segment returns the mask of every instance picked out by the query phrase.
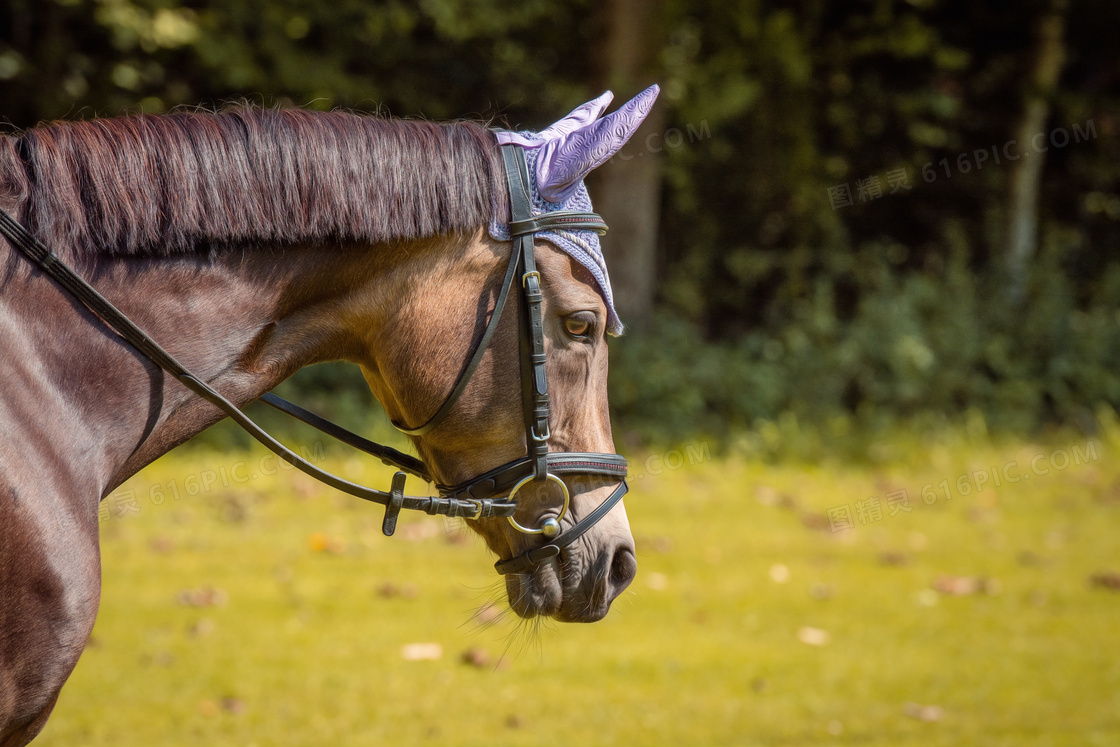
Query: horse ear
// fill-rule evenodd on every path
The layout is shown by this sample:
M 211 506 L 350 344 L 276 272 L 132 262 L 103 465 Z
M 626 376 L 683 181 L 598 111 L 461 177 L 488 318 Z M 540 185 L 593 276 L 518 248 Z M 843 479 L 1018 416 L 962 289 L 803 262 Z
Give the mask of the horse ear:
M 574 110 L 568 115 L 539 133 L 539 137 L 545 141 L 559 138 L 566 135 L 575 130 L 586 126 L 598 119 L 613 99 L 613 93 L 608 90 L 595 99 L 582 105 Z
M 549 202 L 561 203 L 574 191 L 587 174 L 616 154 L 634 133 L 648 114 L 659 93 L 659 86 L 653 85 L 635 97 L 612 114 L 579 127 L 547 141 L 542 145 L 536 166 L 537 187 L 541 196 Z M 572 114 L 553 127 L 559 126 L 577 113 Z M 588 107 L 602 99 L 594 101 L 583 106 Z
M 579 128 L 584 127 L 593 122 L 600 116 L 613 99 L 613 92 L 607 91 L 597 98 L 578 107 L 568 115 L 539 133 L 530 133 L 526 135 L 519 132 L 503 130 L 495 130 L 495 136 L 499 144 L 516 144 L 526 148 L 536 148 L 541 146 L 544 142 L 562 137 Z

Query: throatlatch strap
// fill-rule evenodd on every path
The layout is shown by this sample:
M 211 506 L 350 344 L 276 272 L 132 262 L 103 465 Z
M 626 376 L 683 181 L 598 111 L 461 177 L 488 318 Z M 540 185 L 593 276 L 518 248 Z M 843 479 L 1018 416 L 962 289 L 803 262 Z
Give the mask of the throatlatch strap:
M 409 428 L 393 421 L 394 427 L 407 435 L 418 436 L 428 433 L 446 418 L 464 391 L 489 346 L 498 326 L 508 297 L 514 282 L 519 264 L 519 244 L 514 242 L 504 278 L 491 316 L 483 335 L 476 344 L 470 359 L 460 374 L 451 392 L 437 411 L 427 422 L 416 428 Z

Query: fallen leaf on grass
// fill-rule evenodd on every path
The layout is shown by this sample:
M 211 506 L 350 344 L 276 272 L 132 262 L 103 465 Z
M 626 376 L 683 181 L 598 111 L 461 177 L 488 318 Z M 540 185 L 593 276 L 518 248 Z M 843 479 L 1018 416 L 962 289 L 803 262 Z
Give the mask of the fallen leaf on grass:
M 1112 572 L 1100 572 L 1093 574 L 1090 578 L 1090 584 L 1095 587 L 1113 591 L 1120 591 L 1120 573 Z
M 835 589 L 832 584 L 819 582 L 811 585 L 809 589 L 809 595 L 814 599 L 823 601 L 831 599 L 835 593 Z
M 378 595 L 384 598 L 388 598 L 401 597 L 407 599 L 414 599 L 418 594 L 418 588 L 416 584 L 410 583 L 406 583 L 398 585 L 390 581 L 386 581 L 378 587 L 377 591 Z
M 832 526 L 831 523 L 825 514 L 807 511 L 801 514 L 801 520 L 803 525 L 808 529 L 815 531 L 830 531 Z
M 938 604 L 940 598 L 937 592 L 932 589 L 923 589 L 914 596 L 919 605 L 927 607 L 933 607 Z
M 790 573 L 788 566 L 779 563 L 771 566 L 769 570 L 769 576 L 772 581 L 777 584 L 783 584 L 789 581 Z
M 443 649 L 440 643 L 412 643 L 402 646 L 401 651 L 402 658 L 407 661 L 432 661 L 442 659 Z
M 904 553 L 896 551 L 884 551 L 879 556 L 879 561 L 883 566 L 898 567 L 904 566 L 909 564 L 909 556 Z
M 308 537 L 308 548 L 314 552 L 323 552 L 335 555 L 340 555 L 346 551 L 346 542 L 341 538 L 334 536 L 329 536 L 322 532 L 315 532 Z
M 944 595 L 951 596 L 964 596 L 976 594 L 987 594 L 993 596 L 998 595 L 1002 590 L 1002 585 L 998 580 L 984 577 L 958 576 L 941 575 L 937 577 L 931 585 L 934 590 Z
M 445 516 L 445 527 L 444 540 L 445 544 L 453 546 L 465 546 L 471 544 L 475 535 L 470 531 L 465 522 L 461 519 L 456 519 L 462 524 L 452 524 Z
M 198 589 L 183 589 L 177 596 L 178 603 L 183 606 L 200 607 L 224 606 L 228 601 L 228 595 L 224 590 L 209 586 Z
M 504 609 L 493 603 L 486 603 L 473 615 L 473 619 L 484 625 L 492 623 L 500 619 L 503 614 Z
M 824 630 L 809 626 L 802 626 L 797 631 L 797 639 L 801 642 L 807 645 L 818 646 L 826 646 L 830 641 L 830 634 Z
M 441 532 L 436 522 L 422 521 L 421 522 L 402 524 L 398 529 L 396 536 L 405 541 L 415 542 L 428 540 L 436 537 Z
M 978 578 L 961 576 L 947 576 L 943 575 L 937 577 L 931 585 L 934 590 L 944 595 L 951 596 L 964 596 L 977 593 L 980 589 L 980 581 Z
M 652 552 L 658 554 L 666 554 L 671 553 L 674 547 L 673 538 L 666 536 L 644 536 L 635 538 L 635 543 L 639 553 Z
M 246 708 L 243 700 L 233 697 L 224 697 L 220 703 L 222 710 L 233 715 L 240 715 L 244 713 Z
M 478 647 L 472 647 L 463 652 L 460 656 L 460 661 L 464 664 L 478 668 L 483 668 L 488 666 L 491 661 L 491 656 L 484 648 Z
M 1112 483 L 1108 488 L 1096 496 L 1096 500 L 1103 505 L 1113 505 L 1120 504 L 1120 479 Z
M 214 621 L 208 618 L 204 618 L 188 628 L 188 635 L 193 638 L 199 638 L 212 634 L 216 628 Z
M 174 548 L 174 541 L 165 535 L 158 535 L 150 540 L 149 546 L 152 551 L 159 554 L 165 554 L 171 552 Z
M 789 494 L 780 492 L 768 485 L 759 485 L 755 491 L 755 498 L 761 505 L 768 506 L 777 506 L 789 510 L 794 509 L 798 507 L 798 502 L 796 498 Z
M 249 518 L 250 504 L 248 499 L 235 494 L 226 494 L 224 500 L 222 508 L 222 519 L 228 523 L 243 523 Z
M 779 500 L 779 494 L 777 490 L 767 485 L 758 485 L 755 490 L 755 498 L 758 503 L 765 506 L 773 506 L 778 504 Z
M 320 491 L 318 482 L 306 475 L 298 473 L 291 474 L 288 479 L 297 497 L 301 499 L 306 500 L 316 497 Z
M 942 719 L 943 714 L 943 710 L 940 706 L 934 705 L 922 705 L 917 703 L 909 702 L 905 704 L 903 711 L 906 716 L 925 722 L 936 722 Z
M 966 518 L 970 521 L 977 524 L 987 524 L 994 523 L 999 519 L 999 515 L 996 510 L 988 508 L 975 506 L 969 508 L 965 513 Z

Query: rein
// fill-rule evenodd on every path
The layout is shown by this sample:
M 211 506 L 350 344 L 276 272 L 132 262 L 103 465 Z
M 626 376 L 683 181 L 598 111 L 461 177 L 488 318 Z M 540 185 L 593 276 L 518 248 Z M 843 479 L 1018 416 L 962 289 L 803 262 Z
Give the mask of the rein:
M 555 229 L 607 231 L 602 218 L 593 212 L 558 211 L 533 217 L 530 209 L 528 168 L 523 147 L 505 144 L 501 149 L 509 189 L 511 212 L 511 255 L 496 304 L 486 328 L 447 399 L 425 423 L 413 429 L 394 423 L 400 431 L 417 437 L 430 431 L 445 419 L 463 393 L 492 339 L 507 300 L 518 278 L 522 395 L 528 455 L 455 486 L 437 485 L 439 496 L 413 496 L 404 494 L 407 473 L 431 482 L 431 473 L 421 460 L 353 433 L 271 393 L 263 394 L 261 401 L 397 469 L 388 492 L 359 485 L 317 467 L 279 442 L 208 384 L 188 370 L 4 210 L 0 208 L 0 234 L 135 349 L 198 396 L 217 407 L 264 446 L 306 474 L 342 492 L 385 506 L 382 530 L 387 537 L 393 535 L 401 509 L 473 520 L 504 516 L 519 532 L 541 535 L 553 541 L 494 565 L 499 574 L 524 573 L 558 554 L 605 516 L 626 494 L 627 461 L 621 455 L 573 452 L 549 452 L 549 401 L 545 364 L 541 279 L 535 263 L 534 233 Z M 564 531 L 561 523 L 569 511 L 570 493 L 560 475 L 585 474 L 617 478 L 620 483 L 601 505 Z M 527 483 L 549 481 L 559 486 L 564 501 L 556 518 L 546 518 L 539 528 L 527 528 L 515 521 L 516 495 Z M 504 500 L 493 497 L 509 491 Z

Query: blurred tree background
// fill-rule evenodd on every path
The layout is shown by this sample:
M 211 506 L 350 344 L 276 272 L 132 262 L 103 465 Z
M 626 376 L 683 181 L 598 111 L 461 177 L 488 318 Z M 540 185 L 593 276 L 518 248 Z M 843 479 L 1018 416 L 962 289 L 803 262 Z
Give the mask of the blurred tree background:
M 1120 6 L 1108 0 L 965 2 L 958 0 L 691 0 L 390 0 L 5 0 L 0 8 L 0 114 L 13 130 L 54 118 L 84 118 L 245 99 L 263 104 L 353 109 L 407 117 L 476 118 L 538 129 L 609 86 L 622 98 L 657 80 L 664 93 L 646 129 L 594 179 L 595 202 L 614 228 L 605 241 L 628 335 L 614 343 L 611 399 L 621 440 L 630 444 L 787 427 L 839 434 L 851 428 L 978 418 L 995 427 L 1030 432 L 1053 422 L 1090 426 L 1095 406 L 1120 406 L 1120 159 Z M 361 386 L 360 378 L 328 369 L 304 380 L 324 392 Z

